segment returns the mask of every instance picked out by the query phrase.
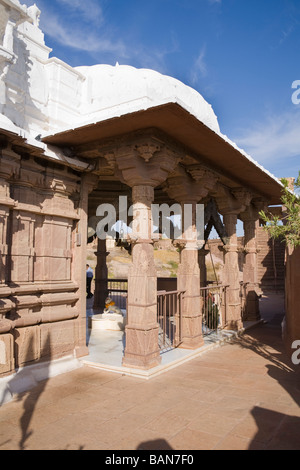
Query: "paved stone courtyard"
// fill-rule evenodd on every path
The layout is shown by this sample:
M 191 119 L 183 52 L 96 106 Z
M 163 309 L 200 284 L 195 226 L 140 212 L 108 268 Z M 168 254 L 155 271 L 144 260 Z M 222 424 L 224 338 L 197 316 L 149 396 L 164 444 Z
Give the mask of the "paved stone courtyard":
M 179 450 L 215 449 L 220 450 L 281 449 L 300 450 L 300 366 L 294 366 L 284 352 L 281 338 L 280 323 L 282 318 L 281 305 L 276 298 L 268 302 L 263 313 L 268 322 L 252 329 L 248 333 L 221 347 L 214 349 L 151 380 L 140 379 L 86 367 L 52 378 L 0 408 L 0 450 L 16 449 L 85 450 L 91 449 L 114 450 L 170 449 Z

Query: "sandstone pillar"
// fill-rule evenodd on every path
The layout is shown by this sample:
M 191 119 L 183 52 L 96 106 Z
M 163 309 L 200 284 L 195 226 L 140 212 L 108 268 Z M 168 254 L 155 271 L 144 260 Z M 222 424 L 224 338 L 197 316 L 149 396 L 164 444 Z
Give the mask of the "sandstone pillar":
M 225 309 L 224 328 L 231 329 L 237 330 L 242 327 L 242 308 L 240 292 L 238 253 L 237 236 L 236 232 L 237 216 L 245 212 L 246 208 L 250 205 L 253 195 L 247 190 L 243 188 L 236 188 L 230 190 L 223 185 L 219 185 L 215 197 L 219 211 L 223 216 L 223 220 L 227 237 L 223 237 L 226 242 L 223 248 L 224 252 L 223 284 L 228 285 L 226 293 L 225 304 Z
M 259 299 L 258 295 L 259 289 L 257 271 L 257 256 L 256 233 L 259 222 L 258 215 L 257 219 L 249 217 L 244 219 L 244 255 L 243 278 L 245 299 L 244 314 L 244 320 L 255 321 L 260 320 L 259 305 Z
M 224 259 L 223 284 L 228 285 L 226 295 L 226 311 L 225 328 L 237 330 L 242 327 L 241 314 L 241 305 L 240 290 L 239 275 L 238 252 L 236 228 L 237 220 L 237 215 L 233 213 L 224 214 L 223 219 L 228 237 L 228 241 L 224 247 Z
M 198 249 L 196 227 L 195 218 L 196 220 L 196 203 L 192 201 L 189 205 L 192 210 L 192 218 L 191 225 L 187 226 L 183 234 L 183 240 L 177 277 L 177 289 L 184 292 L 182 308 L 182 342 L 180 346 L 183 348 L 194 349 L 203 345 L 202 326 L 202 299 L 200 295 L 200 272 L 198 260 Z M 185 220 L 185 215 L 188 205 L 184 203 L 183 216 L 183 220 Z
M 148 131 L 143 135 L 132 136 L 127 142 L 122 143 L 116 150 L 116 163 L 123 182 L 132 188 L 133 217 L 132 250 L 132 263 L 128 276 L 127 324 L 126 329 L 126 344 L 123 362 L 124 366 L 146 369 L 152 368 L 159 364 L 161 360 L 158 342 L 158 336 L 159 328 L 157 320 L 157 275 L 154 260 L 152 233 L 152 222 L 151 205 L 154 200 L 154 188 L 163 183 L 176 166 L 180 158 L 175 150 L 152 136 L 152 130 L 150 136 Z
M 171 198 L 180 202 L 182 209 L 182 226 L 183 230 L 182 239 L 174 242 L 180 246 L 180 263 L 178 268 L 177 281 L 177 289 L 185 291 L 182 306 L 182 340 L 181 347 L 185 348 L 194 349 L 199 347 L 203 344 L 202 327 L 202 298 L 200 294 L 200 284 L 205 277 L 205 270 L 201 277 L 199 265 L 199 254 L 198 252 L 199 244 L 202 246 L 204 242 L 204 209 L 203 212 L 203 220 L 197 220 L 197 216 L 199 217 L 200 202 L 216 185 L 218 178 L 214 173 L 201 165 L 196 164 L 189 166 L 185 169 L 181 167 L 177 167 L 173 174 L 167 179 L 166 190 Z M 191 213 L 191 217 L 186 217 L 187 213 Z M 202 240 L 198 240 L 199 236 Z
M 81 177 L 81 183 L 78 207 L 77 209 L 79 218 L 77 225 L 74 242 L 73 259 L 73 276 L 79 287 L 78 290 L 79 299 L 78 303 L 79 313 L 79 317 L 77 323 L 77 342 L 75 350 L 77 357 L 80 357 L 88 354 L 88 349 L 86 343 L 86 266 L 87 244 L 88 211 L 88 194 L 92 191 L 98 180 L 98 178 L 93 175 L 86 174 Z
M 146 185 L 138 185 L 132 187 L 133 213 L 133 233 L 132 264 L 129 270 L 128 279 L 128 301 L 126 333 L 126 344 L 123 362 L 123 366 L 136 367 L 142 369 L 149 369 L 159 364 L 161 360 L 158 345 L 158 333 L 159 329 L 157 321 L 157 275 L 154 261 L 153 242 L 151 238 L 151 204 L 154 198 L 154 190 L 152 186 Z

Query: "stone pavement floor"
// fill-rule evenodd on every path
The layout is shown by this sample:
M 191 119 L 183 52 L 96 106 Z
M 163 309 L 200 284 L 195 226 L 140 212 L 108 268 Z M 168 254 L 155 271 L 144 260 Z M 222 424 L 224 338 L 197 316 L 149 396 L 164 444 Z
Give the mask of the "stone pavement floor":
M 39 383 L 37 387 L 16 397 L 14 401 L 3 405 L 0 409 L 0 450 L 194 450 L 300 450 L 300 366 L 292 365 L 291 358 L 286 355 L 281 339 L 280 316 L 272 315 L 267 323 L 256 327 L 231 342 L 210 351 L 154 378 L 146 380 L 99 370 L 86 366 Z

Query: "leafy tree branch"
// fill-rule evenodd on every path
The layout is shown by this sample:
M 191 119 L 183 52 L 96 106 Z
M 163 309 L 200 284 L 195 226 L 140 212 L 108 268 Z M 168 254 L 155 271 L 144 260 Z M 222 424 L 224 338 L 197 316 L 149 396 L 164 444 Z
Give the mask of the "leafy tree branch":
M 287 180 L 284 177 L 281 181 L 283 185 L 283 188 L 281 200 L 283 207 L 283 217 L 276 216 L 269 212 L 267 214 L 262 210 L 259 214 L 261 218 L 265 223 L 265 229 L 272 238 L 281 238 L 289 245 L 293 247 L 300 246 L 300 197 L 296 193 L 292 193 L 289 189 Z M 296 189 L 300 189 L 300 171 L 298 177 L 294 184 Z

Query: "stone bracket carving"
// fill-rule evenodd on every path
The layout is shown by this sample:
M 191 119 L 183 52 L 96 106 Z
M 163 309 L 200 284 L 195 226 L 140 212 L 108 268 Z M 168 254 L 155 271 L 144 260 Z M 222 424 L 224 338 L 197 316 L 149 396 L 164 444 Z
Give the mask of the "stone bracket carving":
M 140 144 L 136 145 L 136 149 L 140 157 L 144 159 L 146 163 L 150 161 L 150 160 L 154 155 L 156 153 L 161 149 L 160 145 L 148 143 L 144 144 Z
M 116 160 L 117 166 L 121 173 L 124 182 L 131 187 L 145 185 L 155 187 L 163 183 L 174 169 L 178 163 L 180 156 L 176 152 L 164 145 L 158 145 L 150 141 L 141 143 L 123 144 L 116 151 Z
M 230 189 L 222 184 L 218 184 L 215 196 L 214 196 L 218 206 L 220 213 L 224 215 L 227 214 L 234 214 L 238 215 L 246 210 L 246 209 L 250 204 L 253 197 L 253 194 L 249 191 L 243 188 Z
M 169 197 L 181 203 L 185 203 L 198 202 L 205 198 L 209 192 L 209 191 L 216 183 L 217 177 L 207 170 L 198 165 L 189 167 L 186 170 L 182 165 L 178 165 L 173 173 L 168 178 L 164 186 L 165 191 L 168 193 Z

